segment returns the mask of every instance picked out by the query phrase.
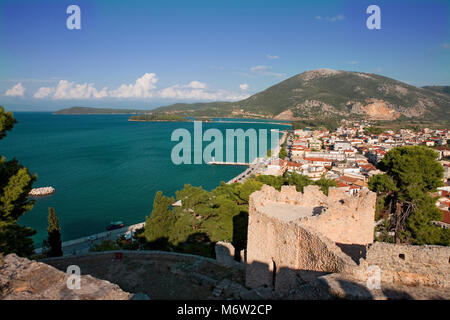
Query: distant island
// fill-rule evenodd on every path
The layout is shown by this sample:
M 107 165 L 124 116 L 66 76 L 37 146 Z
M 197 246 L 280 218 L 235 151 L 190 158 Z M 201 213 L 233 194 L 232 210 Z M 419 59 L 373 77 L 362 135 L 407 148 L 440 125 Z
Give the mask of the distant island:
M 181 122 L 192 121 L 192 120 L 180 115 L 160 114 L 145 114 L 141 115 L 132 116 L 127 120 L 132 121 L 156 121 L 175 122 Z
M 62 114 L 75 115 L 96 114 L 141 114 L 150 111 L 140 110 L 125 109 L 103 108 L 99 108 L 83 107 L 76 106 L 68 108 L 67 108 L 56 111 L 54 114 Z

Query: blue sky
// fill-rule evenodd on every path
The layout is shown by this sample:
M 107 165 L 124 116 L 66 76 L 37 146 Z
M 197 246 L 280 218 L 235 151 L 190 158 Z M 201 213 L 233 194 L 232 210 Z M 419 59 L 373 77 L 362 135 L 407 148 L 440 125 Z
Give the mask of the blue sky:
M 0 0 L 0 103 L 11 110 L 53 110 L 74 105 L 112 107 L 152 108 L 174 102 L 185 102 L 241 99 L 304 71 L 323 68 L 377 73 L 415 85 L 450 85 L 450 1 L 431 0 L 417 1 L 293 1 L 213 0 L 165 1 L 61 0 Z M 381 30 L 369 30 L 366 26 L 366 7 L 376 3 L 381 9 Z M 66 8 L 73 3 L 81 8 L 81 30 L 68 30 L 66 26 Z

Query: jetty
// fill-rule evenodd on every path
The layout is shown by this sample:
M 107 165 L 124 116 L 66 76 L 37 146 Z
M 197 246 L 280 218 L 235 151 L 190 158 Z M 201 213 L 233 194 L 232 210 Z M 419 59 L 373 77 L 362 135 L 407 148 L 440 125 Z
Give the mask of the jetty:
M 33 188 L 29 193 L 28 195 L 31 196 L 43 196 L 52 194 L 55 192 L 55 188 L 51 187 L 49 187 Z

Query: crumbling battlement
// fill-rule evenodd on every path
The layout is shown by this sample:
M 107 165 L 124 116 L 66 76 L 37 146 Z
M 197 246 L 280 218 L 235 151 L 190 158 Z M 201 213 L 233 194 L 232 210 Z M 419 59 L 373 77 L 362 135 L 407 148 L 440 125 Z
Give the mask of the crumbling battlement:
M 305 187 L 303 193 L 297 192 L 294 187 L 283 186 L 280 192 L 269 186 L 265 186 L 250 196 L 247 250 L 246 285 L 253 288 L 268 286 L 282 294 L 294 291 L 306 283 L 321 279 L 334 291 L 342 291 L 338 283 L 355 283 L 367 294 L 377 296 L 380 292 L 369 292 L 365 286 L 379 272 L 379 282 L 387 286 L 414 286 L 418 293 L 429 292 L 423 286 L 439 288 L 439 293 L 446 292 L 450 289 L 450 247 L 434 246 L 418 246 L 373 242 L 376 194 L 364 188 L 358 195 L 347 194 L 336 188 L 330 188 L 328 198 L 315 186 Z M 338 277 L 339 281 L 333 281 L 334 277 Z M 337 275 L 326 275 L 334 272 Z
M 261 190 L 252 194 L 250 198 L 247 252 L 246 284 L 250 287 L 258 287 L 264 285 L 271 286 L 278 292 L 287 292 L 297 286 L 321 275 L 338 272 L 361 279 L 359 265 L 340 249 L 337 244 L 363 246 L 373 242 L 374 218 L 376 195 L 368 190 L 363 190 L 358 196 L 352 196 L 331 187 L 328 197 L 321 192 L 317 186 L 309 186 L 305 188 L 303 193 L 296 191 L 295 187 L 284 186 L 280 193 L 270 186 L 264 186 Z
M 294 186 L 283 186 L 280 192 L 265 184 L 260 191 L 252 194 L 250 200 L 250 213 L 259 212 L 266 215 L 275 221 L 289 222 L 303 226 L 320 233 L 338 244 L 355 245 L 365 245 L 373 242 L 374 222 L 376 199 L 376 194 L 364 188 L 356 195 L 351 195 L 338 188 L 329 188 L 329 195 L 327 196 L 321 192 L 318 186 L 305 186 L 303 193 L 297 192 Z
M 423 246 L 396 244 L 376 242 L 368 247 L 366 259 L 361 259 L 361 267 L 364 268 L 375 265 L 380 268 L 381 276 L 381 281 L 386 283 L 401 284 L 411 286 L 424 285 L 429 286 L 450 288 L 450 247 L 445 246 L 425 245 Z

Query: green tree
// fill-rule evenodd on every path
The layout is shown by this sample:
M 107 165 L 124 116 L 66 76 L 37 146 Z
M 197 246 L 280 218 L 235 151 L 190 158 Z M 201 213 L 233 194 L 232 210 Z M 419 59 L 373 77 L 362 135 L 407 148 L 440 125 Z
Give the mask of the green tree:
M 430 193 L 435 192 L 438 186 L 442 186 L 443 168 L 437 160 L 437 153 L 428 147 L 420 146 L 404 146 L 394 148 L 388 152 L 378 165 L 379 170 L 383 170 L 386 174 L 373 176 L 369 181 L 369 188 L 385 198 L 385 210 L 388 215 L 388 228 L 394 232 L 394 241 L 418 244 L 450 244 L 449 235 L 450 231 L 433 225 L 431 221 L 438 221 L 442 219 L 442 214 L 435 204 L 435 200 Z
M 158 247 L 166 243 L 169 238 L 171 234 L 171 231 L 175 223 L 175 217 L 173 213 L 170 209 L 170 205 L 174 203 L 174 199 L 164 196 L 161 191 L 156 193 L 153 205 L 153 209 L 150 217 L 146 217 L 146 221 L 144 234 L 147 241 L 151 243 L 155 243 Z
M 282 185 L 286 184 L 285 183 L 283 176 L 264 175 L 260 175 L 255 179 L 258 181 L 271 186 L 278 190 L 280 190 Z
M 239 184 L 238 190 L 237 190 L 240 201 L 241 200 L 239 204 L 248 204 L 249 202 L 249 198 L 252 193 L 258 190 L 260 190 L 263 184 L 262 182 L 252 179 L 247 179 L 246 181 L 241 184 Z
M 296 186 L 296 190 L 299 192 L 303 192 L 304 187 L 313 184 L 313 183 L 314 182 L 305 175 L 299 174 L 295 172 L 291 172 L 293 173 L 286 173 L 284 174 L 284 178 L 288 185 L 292 185 Z
M 115 242 L 111 240 L 103 240 L 102 242 L 95 244 L 88 250 L 92 252 L 110 251 L 117 250 L 121 249 L 119 245 Z
M 336 181 L 328 179 L 326 179 L 323 175 L 319 180 L 315 181 L 314 184 L 320 187 L 321 191 L 325 194 L 328 195 L 329 186 L 330 187 L 337 187 L 337 185 Z
M 281 149 L 279 153 L 279 158 L 281 159 L 285 159 L 288 155 L 288 154 L 285 148 L 284 147 L 282 148 Z
M 35 234 L 35 230 L 16 224 L 19 218 L 33 207 L 35 201 L 28 199 L 28 193 L 31 191 L 33 182 L 36 180 L 36 176 L 30 174 L 26 168 L 19 164 L 19 162 L 15 159 L 7 161 L 5 157 L 0 157 L 0 253 L 8 254 L 9 253 L 15 253 L 21 256 L 30 256 L 34 251 L 33 242 L 30 237 Z M 11 112 L 6 112 L 0 106 L 0 140 L 6 136 L 6 132 L 12 129 L 16 121 Z
M 44 240 L 43 247 L 46 252 L 47 257 L 57 257 L 63 255 L 62 246 L 61 234 L 60 233 L 61 228 L 59 224 L 59 220 L 55 212 L 55 208 L 49 208 L 47 233 L 48 231 L 48 239 Z

